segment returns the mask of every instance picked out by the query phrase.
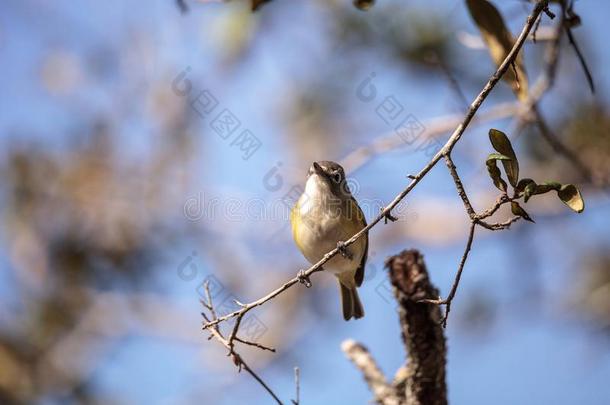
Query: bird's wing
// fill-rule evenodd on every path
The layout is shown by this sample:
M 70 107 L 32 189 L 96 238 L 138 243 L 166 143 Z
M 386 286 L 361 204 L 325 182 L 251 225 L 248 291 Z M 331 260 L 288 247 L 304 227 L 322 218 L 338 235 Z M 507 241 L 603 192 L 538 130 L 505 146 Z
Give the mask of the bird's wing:
M 365 245 L 364 252 L 361 262 L 355 274 L 355 281 L 357 286 L 360 287 L 363 283 L 365 267 L 367 259 L 368 253 L 368 243 L 369 245 L 368 236 L 368 232 L 361 238 L 364 238 Z M 354 198 L 349 201 L 352 207 L 356 213 L 356 218 L 360 221 L 361 225 L 360 229 L 367 226 L 366 220 L 364 214 Z

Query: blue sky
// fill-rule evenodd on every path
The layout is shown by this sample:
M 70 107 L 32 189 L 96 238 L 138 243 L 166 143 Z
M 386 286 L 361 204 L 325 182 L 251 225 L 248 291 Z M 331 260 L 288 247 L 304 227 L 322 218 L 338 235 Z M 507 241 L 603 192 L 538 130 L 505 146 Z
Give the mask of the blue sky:
M 280 161 L 288 184 L 299 180 L 306 170 L 279 123 L 282 104 L 293 85 L 309 75 L 307 69 L 315 65 L 323 75 L 328 64 L 324 31 L 316 26 L 317 5 L 298 5 L 292 12 L 284 2 L 273 2 L 264 8 L 282 7 L 287 17 L 258 39 L 244 63 L 229 67 L 221 61 L 227 51 L 218 41 L 219 20 L 227 17 L 229 4 L 194 5 L 186 16 L 180 15 L 172 1 L 153 1 L 130 5 L 119 1 L 78 3 L 8 0 L 0 17 L 0 54 L 4 61 L 0 84 L 0 142 L 3 148 L 13 143 L 34 142 L 53 148 L 66 143 L 67 134 L 96 114 L 117 114 L 116 103 L 123 102 L 129 118 L 120 121 L 126 156 L 139 156 L 155 138 L 148 110 L 120 92 L 126 81 L 144 93 L 161 86 L 171 86 L 171 78 L 190 65 L 195 86 L 209 88 L 223 108 L 229 108 L 264 144 L 251 160 L 244 161 L 230 143 L 203 130 L 209 123 L 209 117 L 198 123 L 205 137 L 195 152 L 202 157 L 193 168 L 196 176 L 183 200 L 201 191 L 218 198 L 255 197 L 271 203 L 280 193 L 264 189 L 263 176 Z M 579 252 L 595 243 L 608 245 L 609 200 L 598 198 L 582 215 L 541 218 L 535 226 L 520 223 L 514 230 L 477 239 L 452 314 L 457 320 L 466 309 L 463 297 L 481 292 L 494 297 L 493 322 L 467 331 L 451 320 L 447 329 L 449 398 L 455 404 L 576 403 L 604 404 L 610 402 L 610 353 L 607 340 L 592 333 L 581 321 L 562 314 L 562 295 L 572 279 L 568 270 Z M 374 239 L 382 232 L 375 229 L 370 234 L 375 255 L 370 262 L 378 272 L 360 291 L 368 315 L 359 322 L 339 323 L 321 331 L 310 318 L 299 324 L 300 338 L 282 354 L 272 355 L 262 374 L 284 399 L 294 394 L 292 366 L 300 366 L 302 403 L 364 403 L 372 398 L 359 374 L 338 349 L 345 338 L 353 338 L 367 345 L 389 377 L 404 360 L 396 315 L 375 290 L 383 281 L 382 264 L 385 257 L 414 243 L 400 238 L 382 246 Z M 135 334 L 112 347 L 95 373 L 100 392 L 117 393 L 128 403 L 171 404 L 178 402 L 226 404 L 243 403 L 270 403 L 262 390 L 246 374 L 237 375 L 227 359 L 227 367 L 209 367 L 199 346 Z M 393 94 L 421 121 L 457 111 L 445 81 L 420 79 L 413 71 L 401 72 L 381 57 L 364 59 L 345 79 L 362 78 L 374 71 L 380 94 Z M 385 154 L 352 174 L 359 181 L 361 197 L 388 201 L 405 185 L 405 174 L 417 171 L 426 162 L 426 155 L 406 150 Z M 610 4 L 584 0 L 576 3 L 584 24 L 576 33 L 592 40 L 584 47 L 592 63 L 601 101 L 609 99 L 610 81 L 601 68 L 610 64 L 605 40 Z M 196 330 L 200 322 L 196 280 L 188 283 L 176 277 L 175 268 L 187 254 L 200 248 L 188 242 L 167 248 L 168 262 L 160 263 L 158 279 L 167 289 L 169 300 L 184 309 Z M 278 248 L 287 250 L 277 271 L 287 278 L 293 275 L 292 263 L 306 264 L 291 243 L 288 227 L 279 225 L 277 241 L 267 246 L 252 236 L 254 224 L 234 224 L 233 239 L 218 239 L 219 246 L 241 245 L 239 249 L 272 258 Z M 335 155 L 327 157 L 325 144 L 320 144 L 319 158 L 339 160 L 352 150 L 389 130 L 369 106 L 361 105 L 355 98 L 347 101 L 356 132 L 347 137 Z M 540 279 L 546 301 L 532 310 L 524 310 L 523 296 L 515 291 L 515 244 L 524 243 L 537 255 L 536 274 Z M 50 93 L 40 81 L 40 66 L 52 52 L 63 52 L 75 59 L 85 75 L 67 95 Z M 464 238 L 453 243 L 420 245 L 435 283 L 446 293 L 463 248 Z M 469 131 L 459 158 L 465 180 L 480 188 L 487 180 L 469 160 L 469 153 L 484 153 L 485 128 Z M 448 177 L 440 166 L 417 188 L 414 199 L 430 196 L 456 199 Z M 441 10 L 441 15 L 451 15 L 457 28 L 475 33 L 460 1 L 412 2 Z M 467 49 L 464 57 L 479 61 L 472 69 L 483 74 L 492 68 L 491 62 Z M 334 289 L 326 287 L 321 299 L 329 311 L 339 311 Z M 570 99 L 559 82 L 557 96 L 544 105 L 547 110 Z M 490 102 L 506 101 L 511 95 L 506 88 L 498 88 Z M 109 55 L 109 66 L 101 66 L 93 57 L 99 49 Z M 217 273 L 203 257 L 197 262 L 202 274 Z M 576 66 L 572 57 L 565 56 L 568 73 Z M 354 90 L 359 81 L 339 83 Z M 202 335 L 201 345 L 215 345 Z M 519 26 L 521 19 L 513 18 L 510 26 Z M 506 8 L 519 11 L 517 1 Z M 508 128 L 510 120 L 494 124 Z M 262 23 L 278 22 L 277 18 L 258 21 Z M 351 7 L 351 1 L 342 1 L 341 7 Z M 220 347 L 216 359 L 224 361 Z M 0 265 L 9 266 L 4 256 Z

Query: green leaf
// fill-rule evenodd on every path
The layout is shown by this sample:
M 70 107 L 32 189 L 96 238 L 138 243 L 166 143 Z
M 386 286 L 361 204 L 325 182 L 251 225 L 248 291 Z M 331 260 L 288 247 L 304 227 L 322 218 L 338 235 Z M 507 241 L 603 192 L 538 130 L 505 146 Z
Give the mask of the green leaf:
M 562 202 L 563 202 L 570 208 L 575 212 L 580 213 L 584 210 L 585 206 L 584 201 L 578 189 L 575 185 L 571 184 L 566 184 L 561 186 L 557 193 Z
M 517 202 L 513 201 L 511 203 L 511 211 L 513 214 L 533 223 L 535 223 L 535 222 L 529 215 Z
M 527 185 L 524 190 L 524 202 L 527 203 L 531 196 L 537 194 L 537 183 L 533 182 Z
M 526 178 L 519 181 L 515 189 L 519 194 L 523 193 L 526 204 L 533 195 L 545 194 L 553 190 L 557 192 L 559 198 L 571 209 L 579 213 L 583 211 L 585 206 L 584 201 L 577 187 L 572 184 L 567 184 L 563 185 L 557 182 L 546 182 L 538 185 L 534 180 Z M 512 207 L 514 215 L 519 215 L 514 211 L 521 209 L 518 205 Z
M 515 188 L 517 196 L 522 196 L 520 195 L 525 194 L 525 202 L 527 202 L 530 197 L 532 192 L 532 188 L 536 185 L 535 181 L 529 178 L 525 178 L 520 180 Z
M 543 194 L 553 190 L 559 191 L 562 185 L 560 183 L 556 182 L 546 182 L 537 186 L 536 190 L 536 194 Z
M 511 158 L 505 155 L 498 153 L 492 153 L 488 155 L 487 160 L 511 160 Z
M 500 171 L 496 164 L 496 159 L 488 158 L 486 164 L 489 175 L 492 180 L 494 185 L 501 191 L 506 192 L 507 188 L 506 182 L 502 179 Z
M 496 151 L 505 156 L 511 158 L 508 160 L 502 160 L 502 164 L 507 175 L 509 181 L 512 186 L 516 188 L 519 175 L 519 168 L 518 161 L 509 139 L 503 132 L 495 129 L 490 129 L 489 134 L 490 142 Z
M 516 190 L 520 192 L 524 192 L 526 186 L 531 183 L 535 183 L 535 181 L 533 179 L 529 178 L 520 179 L 516 187 Z

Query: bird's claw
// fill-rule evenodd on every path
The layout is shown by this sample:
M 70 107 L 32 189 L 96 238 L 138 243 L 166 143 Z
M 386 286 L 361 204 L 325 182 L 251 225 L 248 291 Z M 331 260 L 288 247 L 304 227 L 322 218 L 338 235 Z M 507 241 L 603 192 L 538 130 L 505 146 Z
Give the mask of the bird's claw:
M 397 218 L 391 214 L 391 211 L 388 211 L 384 216 L 384 224 L 387 224 L 389 220 L 391 222 L 395 222 L 399 219 Z M 383 213 L 384 208 L 382 208 L 381 210 Z
M 312 284 L 310 280 L 304 269 L 303 271 L 301 268 L 297 274 L 298 281 L 302 284 L 306 285 L 304 286 L 308 288 L 309 288 L 313 285 Z
M 349 250 L 348 250 L 346 245 L 344 242 L 340 241 L 337 244 L 337 248 L 340 254 L 345 258 L 349 260 L 353 260 L 353 256 Z

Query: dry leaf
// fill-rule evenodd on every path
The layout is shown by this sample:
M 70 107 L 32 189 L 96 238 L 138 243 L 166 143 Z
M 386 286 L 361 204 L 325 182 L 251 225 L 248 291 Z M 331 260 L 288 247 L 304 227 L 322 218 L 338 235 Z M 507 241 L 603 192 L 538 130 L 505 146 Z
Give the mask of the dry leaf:
M 493 4 L 486 0 L 467 0 L 467 5 L 472 17 L 479 29 L 493 60 L 499 67 L 513 47 L 515 41 L 512 35 L 506 26 L 500 13 Z M 528 89 L 528 83 L 522 56 L 520 53 L 516 58 L 512 67 L 507 70 L 503 77 L 511 86 L 519 100 L 523 101 L 527 99 Z

